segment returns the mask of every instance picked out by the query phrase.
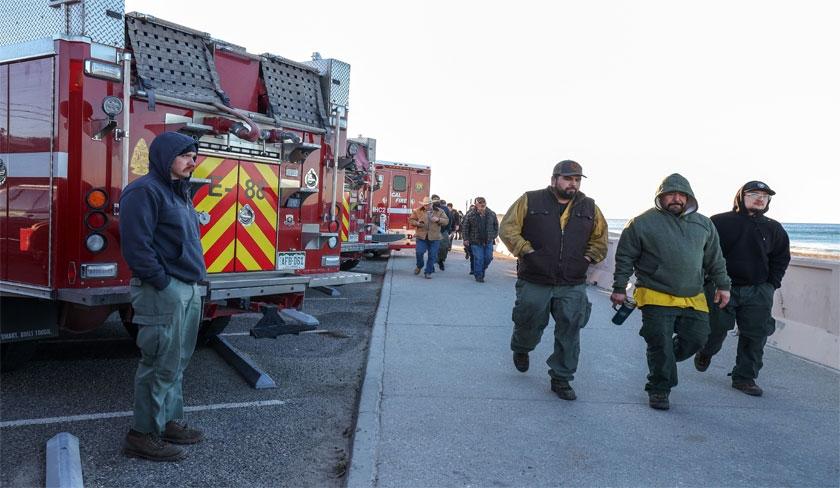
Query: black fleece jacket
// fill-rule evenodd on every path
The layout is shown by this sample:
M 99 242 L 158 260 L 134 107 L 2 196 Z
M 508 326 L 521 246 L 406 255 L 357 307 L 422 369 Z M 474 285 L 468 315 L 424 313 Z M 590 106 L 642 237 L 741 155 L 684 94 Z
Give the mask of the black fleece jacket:
M 727 272 L 735 286 L 756 285 L 767 283 L 778 289 L 790 261 L 789 236 L 780 223 L 763 215 L 769 208 L 769 204 L 761 214 L 749 215 L 743 203 L 743 190 L 739 190 L 735 198 L 735 203 L 732 211 L 715 215 L 711 217 L 720 237 L 720 244 L 726 262 Z

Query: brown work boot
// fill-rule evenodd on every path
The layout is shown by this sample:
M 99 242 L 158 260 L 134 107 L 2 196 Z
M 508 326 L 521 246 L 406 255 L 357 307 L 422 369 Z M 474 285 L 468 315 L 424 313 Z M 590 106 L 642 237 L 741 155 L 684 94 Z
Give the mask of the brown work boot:
M 576 394 L 574 390 L 571 386 L 568 381 L 555 379 L 551 379 L 551 390 L 558 395 L 561 399 L 571 401 L 577 399 Z
M 711 360 L 711 356 L 704 354 L 698 350 L 694 357 L 694 364 L 697 371 L 704 372 L 707 370 L 710 365 Z
M 182 448 L 166 443 L 156 433 L 141 433 L 132 429 L 128 433 L 125 438 L 123 448 L 123 452 L 126 456 L 141 458 L 154 461 L 169 462 L 176 462 L 186 458 L 186 454 Z
M 173 420 L 168 422 L 161 437 L 164 441 L 176 444 L 194 444 L 203 440 L 203 432 L 197 429 L 189 428 L 186 423 L 181 424 Z
M 419 275 L 420 271 L 421 273 L 421 268 L 417 267 L 416 267 L 414 271 L 415 276 L 416 275 Z
M 517 370 L 524 373 L 528 371 L 529 367 L 529 357 L 528 353 L 521 353 L 513 352 L 513 362 Z
M 752 379 L 747 381 L 732 381 L 732 387 L 743 392 L 748 395 L 755 396 L 763 396 L 763 391 Z
M 654 409 L 661 410 L 667 410 L 670 408 L 669 399 L 669 392 L 649 392 L 649 406 Z

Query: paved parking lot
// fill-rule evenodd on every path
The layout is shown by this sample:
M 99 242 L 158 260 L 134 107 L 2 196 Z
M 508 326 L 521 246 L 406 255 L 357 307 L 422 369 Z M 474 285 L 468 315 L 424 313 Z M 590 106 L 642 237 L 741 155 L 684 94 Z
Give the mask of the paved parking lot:
M 0 485 L 12 487 L 44 486 L 45 480 L 45 445 L 58 432 L 69 432 L 79 438 L 84 481 L 86 487 L 149 486 L 342 486 L 349 455 L 359 389 L 364 372 L 370 332 L 378 302 L 386 261 L 363 261 L 354 271 L 371 273 L 371 282 L 341 287 L 342 297 L 334 298 L 310 289 L 303 310 L 319 318 L 322 328 L 341 332 L 346 338 L 315 334 L 288 335 L 273 339 L 252 339 L 246 333 L 260 317 L 253 313 L 235 317 L 225 331 L 227 340 L 258 363 L 279 385 L 276 389 L 254 390 L 209 347 L 197 350 L 183 380 L 189 421 L 205 431 L 205 442 L 187 447 L 189 458 L 178 464 L 151 462 L 126 458 L 120 454 L 121 442 L 130 425 L 133 383 L 138 354 L 132 341 L 115 319 L 93 334 L 43 344 L 34 359 L 20 370 L 0 376 Z

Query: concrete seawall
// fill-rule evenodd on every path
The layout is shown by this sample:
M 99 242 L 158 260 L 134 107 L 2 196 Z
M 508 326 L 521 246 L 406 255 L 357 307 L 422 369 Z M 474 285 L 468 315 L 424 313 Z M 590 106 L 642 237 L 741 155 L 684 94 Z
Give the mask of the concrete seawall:
M 775 293 L 773 315 L 776 320 L 776 331 L 768 340 L 768 345 L 840 371 L 840 261 L 836 261 L 799 257 L 793 257 L 780 289 Z M 618 234 L 611 232 L 607 259 L 589 269 L 589 283 L 604 289 L 610 289 L 612 283 Z M 501 242 L 497 247 L 497 251 L 510 256 L 509 252 Z

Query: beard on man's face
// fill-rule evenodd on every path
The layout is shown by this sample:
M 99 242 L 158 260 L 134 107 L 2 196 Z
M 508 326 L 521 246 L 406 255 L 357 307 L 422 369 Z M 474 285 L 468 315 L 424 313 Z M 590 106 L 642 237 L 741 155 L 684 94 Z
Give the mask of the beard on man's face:
M 673 202 L 667 205 L 667 210 L 672 213 L 676 215 L 680 215 L 684 211 L 685 207 L 685 203 Z
M 573 198 L 577 191 L 575 188 L 569 188 L 565 190 L 558 188 L 557 190 L 560 197 L 565 199 L 569 199 Z

